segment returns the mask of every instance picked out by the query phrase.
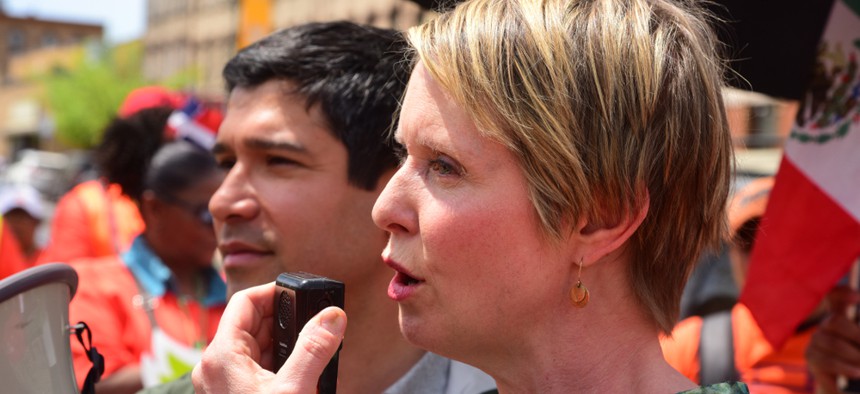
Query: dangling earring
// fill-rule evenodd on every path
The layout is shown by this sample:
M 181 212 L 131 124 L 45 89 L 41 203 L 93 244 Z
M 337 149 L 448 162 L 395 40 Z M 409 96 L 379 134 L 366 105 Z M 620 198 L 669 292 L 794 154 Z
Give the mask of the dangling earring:
M 588 303 L 590 295 L 588 290 L 582 283 L 581 278 L 581 274 L 583 262 L 581 258 L 579 265 L 579 270 L 577 282 L 575 286 L 571 289 L 570 294 L 570 298 L 571 302 L 575 307 L 580 308 L 585 307 Z

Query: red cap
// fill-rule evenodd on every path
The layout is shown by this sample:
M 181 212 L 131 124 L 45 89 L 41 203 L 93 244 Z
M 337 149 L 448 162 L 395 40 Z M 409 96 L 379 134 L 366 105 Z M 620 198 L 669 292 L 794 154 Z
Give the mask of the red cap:
M 181 107 L 184 101 L 182 95 L 160 86 L 146 86 L 134 90 L 129 93 L 120 107 L 118 113 L 120 117 L 127 117 L 141 110 L 154 107 L 165 106 L 171 107 L 175 109 Z

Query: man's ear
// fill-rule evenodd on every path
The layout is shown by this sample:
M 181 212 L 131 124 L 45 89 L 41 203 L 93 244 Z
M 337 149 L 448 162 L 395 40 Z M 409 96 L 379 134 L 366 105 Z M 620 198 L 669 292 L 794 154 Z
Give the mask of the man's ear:
M 647 215 L 650 204 L 650 198 L 647 189 L 644 194 L 644 198 L 638 209 L 627 212 L 613 222 L 599 223 L 591 223 L 585 218 L 581 220 L 577 227 L 576 236 L 584 247 L 585 252 L 581 257 L 583 264 L 587 266 L 620 249 L 629 239 L 642 223 Z

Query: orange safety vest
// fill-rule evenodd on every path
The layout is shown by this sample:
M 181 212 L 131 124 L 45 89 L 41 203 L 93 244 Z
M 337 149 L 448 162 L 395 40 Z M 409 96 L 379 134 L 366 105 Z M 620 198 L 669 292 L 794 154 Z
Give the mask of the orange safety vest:
M 775 350 L 765 338 L 749 310 L 743 304 L 736 304 L 731 313 L 735 366 L 740 375 L 740 380 L 748 384 L 751 393 L 811 393 L 812 383 L 805 359 L 804 353 L 814 331 L 811 329 L 800 332 L 791 337 L 781 349 Z M 701 340 L 702 317 L 695 316 L 683 320 L 673 329 L 671 337 L 661 337 L 661 344 L 666 361 L 689 379 L 698 382 L 700 373 L 699 347 Z
M 93 259 L 78 260 L 71 264 L 79 276 L 78 290 L 69 307 L 69 322 L 85 321 L 92 331 L 92 343 L 106 359 L 103 380 L 124 367 L 139 365 L 143 353 L 149 350 L 154 326 L 147 314 L 146 305 L 152 304 L 159 329 L 185 345 L 192 346 L 202 333 L 208 343 L 214 338 L 225 304 L 205 306 L 193 300 L 184 300 L 169 292 L 148 302 L 142 295 L 134 276 L 118 255 Z M 91 364 L 83 347 L 76 341 L 72 341 L 71 348 L 75 373 L 80 387 L 83 383 Z
M 39 263 L 56 262 L 67 262 L 82 258 L 88 258 L 114 255 L 118 255 L 129 248 L 134 238 L 144 230 L 144 224 L 137 206 L 130 198 L 123 194 L 119 184 L 107 184 L 98 180 L 91 180 L 80 184 L 63 196 L 57 205 L 51 231 L 51 240 L 39 258 Z

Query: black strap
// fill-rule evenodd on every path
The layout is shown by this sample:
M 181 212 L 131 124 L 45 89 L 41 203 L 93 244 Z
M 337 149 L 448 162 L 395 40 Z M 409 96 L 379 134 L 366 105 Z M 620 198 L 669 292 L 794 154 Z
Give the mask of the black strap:
M 78 340 L 84 349 L 88 359 L 93 364 L 88 372 L 81 390 L 82 394 L 95 394 L 95 385 L 100 379 L 104 372 L 104 358 L 92 344 L 92 336 L 89 327 L 83 322 L 79 322 L 72 327 Z M 83 335 L 86 332 L 86 342 Z
M 703 317 L 699 349 L 700 367 L 700 385 L 705 386 L 725 382 L 739 380 L 739 374 L 735 366 L 733 332 L 731 310 L 727 310 L 710 314 Z

